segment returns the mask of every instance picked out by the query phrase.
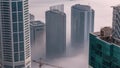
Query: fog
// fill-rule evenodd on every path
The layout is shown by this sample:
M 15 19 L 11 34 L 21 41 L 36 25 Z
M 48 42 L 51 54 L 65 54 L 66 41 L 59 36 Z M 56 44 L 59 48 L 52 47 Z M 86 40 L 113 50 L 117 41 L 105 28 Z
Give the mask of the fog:
M 46 62 L 54 65 L 61 66 L 65 68 L 88 68 L 88 47 L 90 46 L 84 46 L 77 49 L 70 46 L 70 25 L 71 27 L 70 22 L 71 24 L 70 20 L 70 16 L 71 10 L 70 12 L 71 5 L 78 4 L 83 4 L 90 5 L 95 11 L 95 24 L 94 31 L 99 31 L 100 29 L 101 28 L 105 26 L 112 26 L 112 10 L 111 6 L 118 5 L 120 2 L 119 0 L 79 0 L 81 1 L 77 0 L 73 1 L 67 0 L 30 0 L 30 13 L 34 14 L 36 18 L 36 20 L 40 20 L 44 22 L 45 22 L 45 11 L 49 9 L 49 6 L 56 5 L 56 4 L 60 4 L 64 3 L 65 7 L 65 12 L 67 15 L 67 29 L 66 27 L 67 31 L 66 37 L 67 36 L 66 38 L 67 42 L 66 46 L 67 44 L 67 53 L 65 57 L 61 57 L 50 60 L 45 58 L 45 32 L 44 30 L 43 33 L 40 34 L 40 41 L 37 41 L 37 45 L 36 43 L 32 48 L 32 59 L 36 59 L 36 60 L 40 58 L 41 57 L 46 59 L 45 60 Z M 39 64 L 33 63 L 32 64 L 32 68 L 39 68 L 38 65 Z M 44 66 L 41 68 L 53 68 L 55 67 Z

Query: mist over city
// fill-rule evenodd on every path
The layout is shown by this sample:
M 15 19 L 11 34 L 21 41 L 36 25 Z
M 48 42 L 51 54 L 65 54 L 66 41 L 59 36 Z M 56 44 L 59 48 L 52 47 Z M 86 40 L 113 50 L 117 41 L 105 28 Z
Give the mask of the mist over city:
M 0 0 L 0 68 L 120 68 L 120 46 L 119 48 L 120 42 L 120 4 L 119 6 L 120 2 L 119 0 Z
M 91 0 L 79 0 L 71 1 L 65 0 L 61 0 L 55 1 L 57 0 L 48 1 L 50 0 L 46 1 L 47 0 L 41 1 L 35 0 L 33 1 L 31 0 L 30 3 L 31 4 L 30 9 L 33 9 L 29 11 L 31 12 L 31 13 L 35 15 L 36 20 L 40 20 L 45 21 L 45 11 L 49 10 L 49 6 L 52 6 L 60 4 L 64 4 L 64 9 L 67 16 L 67 24 L 66 22 L 67 28 L 66 26 L 67 31 L 66 38 L 67 44 L 66 42 L 67 49 L 67 53 L 65 57 L 63 57 L 57 58 L 51 61 L 50 59 L 49 63 L 56 65 L 61 66 L 65 68 L 88 68 L 88 54 L 87 56 L 88 52 L 88 46 L 85 46 L 81 45 L 81 47 L 77 49 L 71 48 L 70 40 L 71 30 L 70 32 L 71 27 L 69 26 L 71 26 L 70 22 L 71 24 L 70 18 L 71 20 L 71 6 L 75 4 L 81 4 L 90 5 L 95 11 L 95 21 L 94 30 L 95 32 L 100 30 L 103 27 L 107 25 L 107 26 L 111 26 L 112 24 L 112 10 L 111 6 L 117 5 L 119 1 L 115 0 L 117 1 L 110 0 L 112 1 L 104 0 L 97 1 Z M 43 68 L 53 68 L 48 66 L 47 66 L 43 66 Z M 44 50 L 45 52 L 44 48 L 43 50 L 38 51 L 41 52 L 41 51 L 45 53 Z M 37 68 L 37 64 L 33 63 L 33 66 L 34 64 Z M 42 45 L 45 47 L 43 44 Z M 38 58 L 39 60 L 39 57 Z

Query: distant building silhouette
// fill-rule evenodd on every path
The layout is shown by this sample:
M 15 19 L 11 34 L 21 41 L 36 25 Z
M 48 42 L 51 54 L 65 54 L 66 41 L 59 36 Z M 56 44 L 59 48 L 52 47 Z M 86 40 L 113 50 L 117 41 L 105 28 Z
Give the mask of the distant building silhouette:
M 74 5 L 71 7 L 71 41 L 72 45 L 71 43 L 72 46 L 77 46 L 84 45 L 84 43 L 88 43 L 89 39 L 89 33 L 94 31 L 94 11 L 95 10 L 91 9 L 91 7 L 87 5 L 83 5 L 78 4 Z
M 120 40 L 120 5 L 116 6 L 113 6 L 113 25 L 112 23 L 113 31 L 112 30 L 113 33 L 112 34 L 114 38 L 119 38 Z
M 39 37 L 41 32 L 41 30 L 43 30 L 45 25 L 44 24 L 43 22 L 39 21 L 33 21 L 31 22 L 30 23 L 30 34 L 31 38 L 30 36 L 31 40 L 31 45 L 35 45 L 35 43 Z
M 65 52 L 66 48 L 66 14 L 65 13 L 58 10 L 50 10 L 46 11 L 46 57 L 50 57 L 57 56 Z

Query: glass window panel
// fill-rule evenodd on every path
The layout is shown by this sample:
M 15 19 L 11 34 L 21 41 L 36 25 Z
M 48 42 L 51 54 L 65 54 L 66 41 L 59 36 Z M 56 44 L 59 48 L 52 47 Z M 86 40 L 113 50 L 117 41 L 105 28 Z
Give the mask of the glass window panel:
M 17 32 L 17 23 L 13 23 L 13 32 Z
M 23 23 L 19 23 L 19 32 L 23 31 Z
M 15 62 L 19 61 L 19 54 L 18 53 L 14 53 L 14 60 Z
M 14 43 L 14 52 L 18 52 L 18 43 Z
M 24 37 L 23 33 L 19 33 L 19 41 L 24 41 Z
M 24 51 L 24 43 L 22 42 L 23 43 L 19 43 L 20 51 Z
M 18 42 L 18 35 L 19 34 L 15 33 L 14 32 L 13 37 L 14 42 Z
M 18 21 L 23 21 L 23 12 L 18 12 Z
M 22 11 L 22 2 L 18 2 L 18 11 Z
M 20 61 L 23 61 L 24 59 L 24 52 L 20 52 Z
M 12 11 L 16 11 L 17 10 L 16 6 L 16 2 L 12 2 Z
M 17 13 L 12 13 L 12 20 L 13 22 L 17 22 Z

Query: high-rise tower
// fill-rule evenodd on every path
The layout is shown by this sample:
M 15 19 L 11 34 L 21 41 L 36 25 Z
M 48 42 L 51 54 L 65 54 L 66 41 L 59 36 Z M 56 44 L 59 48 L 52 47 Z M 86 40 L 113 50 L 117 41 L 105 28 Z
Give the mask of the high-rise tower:
M 2 64 L 2 68 L 31 68 L 31 55 L 30 40 L 30 36 L 29 15 L 28 4 L 28 0 L 0 0 L 0 63 Z
M 37 42 L 38 44 L 38 39 L 41 37 L 39 37 L 41 33 L 42 32 L 43 32 L 45 24 L 43 22 L 39 21 L 31 21 L 30 24 L 30 34 L 31 42 L 31 46 L 34 46 Z
M 46 12 L 46 56 L 49 57 L 57 56 L 65 52 L 66 48 L 66 14 L 65 13 L 58 10 L 57 10 L 53 9 L 55 10 L 50 10 Z
M 89 33 L 94 31 L 94 11 L 90 6 L 86 5 L 75 4 L 77 5 L 73 5 L 71 8 L 71 40 L 72 46 L 79 46 L 84 44 L 85 42 L 86 44 L 89 38 Z

